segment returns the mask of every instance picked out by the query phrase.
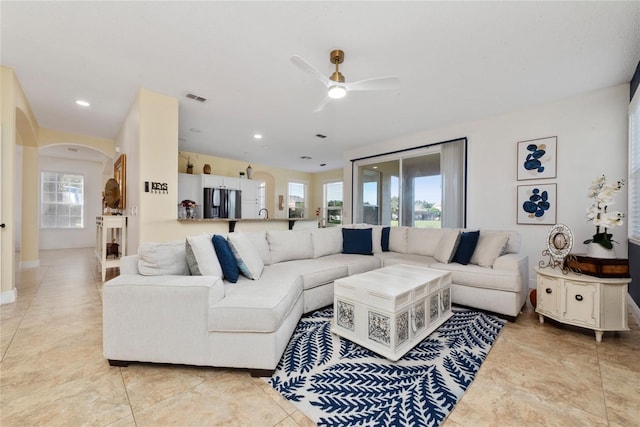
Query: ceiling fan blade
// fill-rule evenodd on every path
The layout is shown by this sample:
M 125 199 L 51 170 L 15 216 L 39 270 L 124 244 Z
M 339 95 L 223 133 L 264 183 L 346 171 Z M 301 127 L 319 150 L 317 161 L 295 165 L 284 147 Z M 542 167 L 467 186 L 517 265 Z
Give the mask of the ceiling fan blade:
M 322 111 L 327 104 L 331 101 L 331 98 L 327 96 L 323 100 L 314 111 L 314 113 L 316 113 Z
M 311 75 L 319 80 L 328 88 L 331 82 L 326 76 L 325 76 L 316 69 L 302 58 L 299 56 L 295 55 L 290 58 L 291 62 L 303 71 Z
M 385 77 L 381 77 L 362 80 L 351 83 L 346 83 L 347 91 L 368 90 L 395 90 L 400 88 L 400 80 L 398 76 L 387 76 Z

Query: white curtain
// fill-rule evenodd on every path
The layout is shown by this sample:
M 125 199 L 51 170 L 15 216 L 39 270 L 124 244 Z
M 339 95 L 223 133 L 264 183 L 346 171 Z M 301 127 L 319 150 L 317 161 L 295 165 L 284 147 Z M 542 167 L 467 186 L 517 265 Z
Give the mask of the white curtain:
M 464 227 L 465 197 L 465 152 L 466 146 L 464 138 L 459 140 L 448 142 L 441 145 L 441 164 L 442 186 L 442 222 L 441 227 L 446 228 L 460 228 Z

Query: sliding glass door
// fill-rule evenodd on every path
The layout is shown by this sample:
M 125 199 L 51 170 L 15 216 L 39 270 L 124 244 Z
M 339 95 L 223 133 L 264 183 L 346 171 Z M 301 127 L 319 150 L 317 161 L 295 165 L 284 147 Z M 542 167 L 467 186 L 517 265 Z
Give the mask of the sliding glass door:
M 354 191 L 354 222 L 359 223 L 421 227 L 464 227 L 465 163 L 466 139 L 452 141 L 386 155 L 367 158 L 353 161 L 355 170 L 353 187 Z

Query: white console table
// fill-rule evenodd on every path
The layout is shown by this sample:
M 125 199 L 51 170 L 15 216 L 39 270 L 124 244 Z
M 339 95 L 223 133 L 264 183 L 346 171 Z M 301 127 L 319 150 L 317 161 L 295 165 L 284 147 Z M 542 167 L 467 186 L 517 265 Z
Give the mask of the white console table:
M 107 268 L 120 267 L 120 257 L 126 255 L 126 238 L 127 216 L 112 215 L 96 216 L 96 248 L 95 253 L 100 266 L 103 282 L 105 281 Z M 107 244 L 118 243 L 118 254 L 109 254 L 107 248 Z M 108 258 L 108 256 L 113 256 L 113 258 Z
M 536 311 L 539 315 L 540 324 L 544 322 L 544 317 L 548 317 L 562 323 L 587 328 L 595 331 L 596 342 L 601 342 L 604 331 L 619 331 L 628 330 L 627 295 L 630 278 L 601 278 L 584 274 L 576 274 L 572 272 L 564 275 L 560 269 L 546 268 L 536 268 L 537 276 L 537 304 Z

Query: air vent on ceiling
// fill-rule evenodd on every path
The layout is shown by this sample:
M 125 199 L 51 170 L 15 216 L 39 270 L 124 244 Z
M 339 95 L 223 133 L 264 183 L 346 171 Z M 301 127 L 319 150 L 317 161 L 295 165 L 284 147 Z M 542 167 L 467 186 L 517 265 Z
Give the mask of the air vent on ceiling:
M 186 97 L 194 100 L 203 103 L 207 101 L 207 98 L 202 97 L 194 94 L 192 93 L 188 93 L 187 92 Z
M 323 139 L 327 137 L 326 135 L 320 134 L 316 134 L 315 136 L 321 139 Z
M 313 159 L 312 158 L 312 157 L 304 155 L 300 157 L 300 159 L 307 160 Z
M 68 151 L 74 152 L 78 152 L 78 149 L 76 148 L 71 147 L 67 147 Z

